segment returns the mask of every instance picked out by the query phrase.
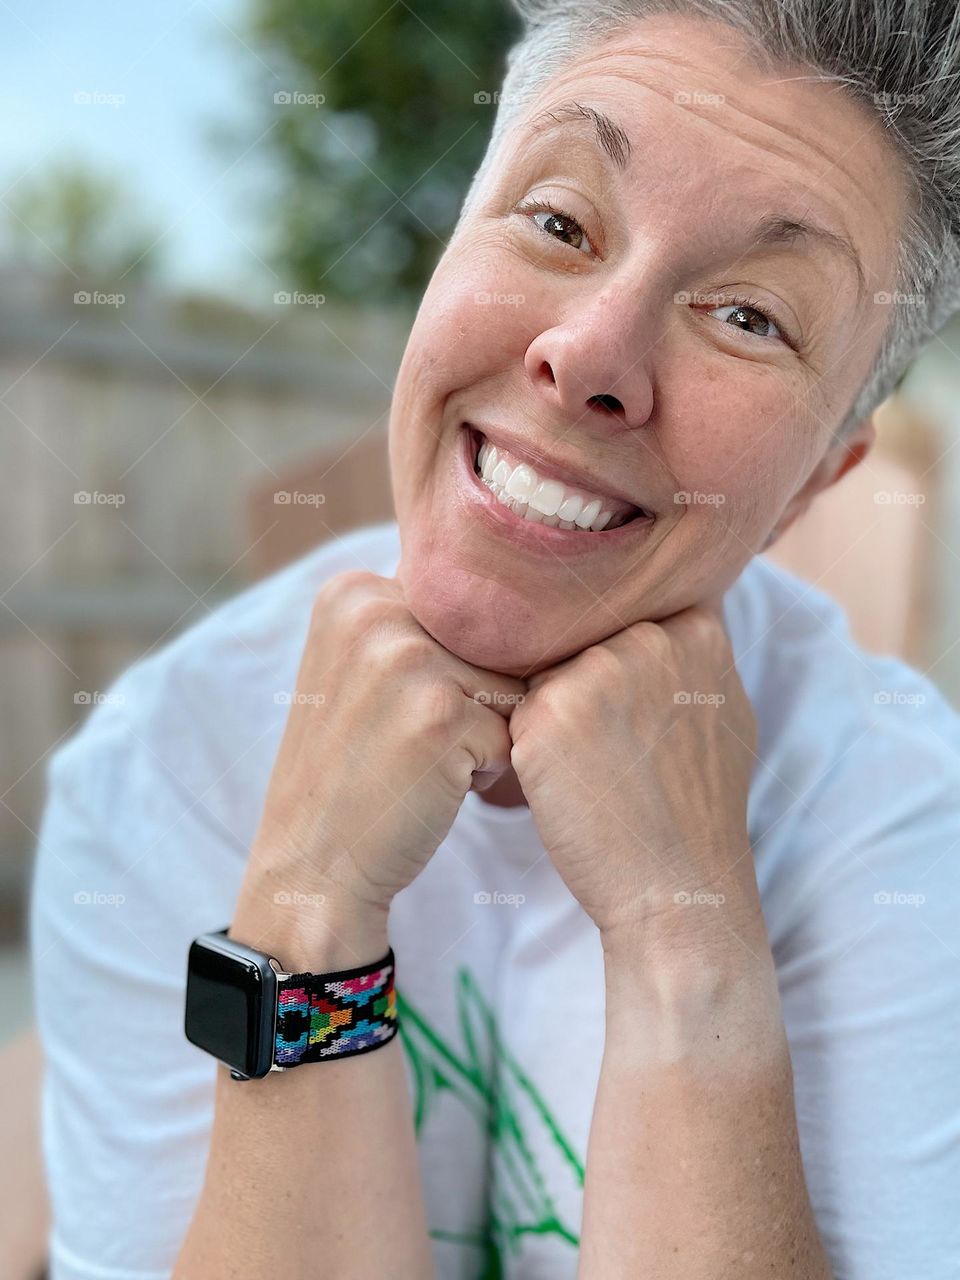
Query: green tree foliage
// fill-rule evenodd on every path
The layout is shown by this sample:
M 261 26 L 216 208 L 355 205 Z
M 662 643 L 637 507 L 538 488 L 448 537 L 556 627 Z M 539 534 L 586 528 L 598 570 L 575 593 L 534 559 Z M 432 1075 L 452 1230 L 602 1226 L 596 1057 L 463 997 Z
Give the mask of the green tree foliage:
M 519 25 L 505 0 L 363 0 L 253 0 L 253 44 L 274 73 L 267 96 L 264 145 L 271 147 L 281 186 L 268 197 L 276 263 L 299 288 L 342 298 L 396 301 L 418 296 L 438 259 L 491 131 L 494 108 L 490 102 L 503 77 L 505 52 Z
M 86 285 L 107 287 L 147 276 L 156 268 L 160 231 L 150 227 L 138 205 L 121 180 L 74 160 L 64 158 L 36 175 L 29 175 L 17 184 L 6 200 L 7 210 L 3 231 L 12 251 L 21 260 L 35 263 L 48 272 L 62 273 Z

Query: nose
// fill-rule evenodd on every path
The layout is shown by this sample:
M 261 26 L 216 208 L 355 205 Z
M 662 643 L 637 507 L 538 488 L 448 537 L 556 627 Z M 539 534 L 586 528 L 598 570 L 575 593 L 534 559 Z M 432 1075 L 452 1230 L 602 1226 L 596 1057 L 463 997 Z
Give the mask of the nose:
M 599 421 L 604 417 L 627 429 L 640 428 L 649 419 L 653 406 L 653 388 L 649 359 L 657 341 L 637 323 L 637 302 L 608 293 L 598 295 L 566 316 L 561 323 L 543 331 L 529 344 L 524 359 L 526 373 L 538 395 L 576 421 Z

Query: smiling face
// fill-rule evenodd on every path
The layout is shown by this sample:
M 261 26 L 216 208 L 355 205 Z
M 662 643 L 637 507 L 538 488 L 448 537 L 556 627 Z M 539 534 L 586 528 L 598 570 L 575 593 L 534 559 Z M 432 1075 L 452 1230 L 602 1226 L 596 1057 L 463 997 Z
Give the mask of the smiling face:
M 873 294 L 893 290 L 897 234 L 907 198 L 896 155 L 869 112 L 827 83 L 756 70 L 735 33 L 697 19 L 648 18 L 586 51 L 553 77 L 505 136 L 486 180 L 435 269 L 413 327 L 395 387 L 390 426 L 391 467 L 402 546 L 400 577 L 413 614 L 444 646 L 474 664 L 517 675 L 544 668 L 642 619 L 657 620 L 725 591 L 755 552 L 870 447 L 870 422 L 831 448 L 831 438 L 872 366 L 889 314 Z

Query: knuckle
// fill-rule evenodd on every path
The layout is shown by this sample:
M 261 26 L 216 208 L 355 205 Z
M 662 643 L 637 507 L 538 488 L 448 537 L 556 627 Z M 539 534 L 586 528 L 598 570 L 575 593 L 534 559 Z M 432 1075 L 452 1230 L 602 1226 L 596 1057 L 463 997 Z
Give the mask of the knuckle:
M 336 576 L 323 587 L 316 598 L 311 618 L 311 627 L 314 633 L 327 632 L 333 627 L 355 643 L 377 632 L 395 611 L 395 603 L 382 589 L 381 581 L 371 572 L 352 570 Z
M 721 638 L 726 638 L 726 632 L 721 619 L 712 612 L 705 610 L 697 610 L 689 620 L 692 636 L 697 640 L 709 641 Z
M 380 624 L 375 635 L 378 651 L 378 661 L 390 676 L 410 676 L 424 671 L 429 662 L 429 641 L 412 628 L 397 628 L 386 625 L 382 613 L 377 620 Z M 418 690 L 417 697 L 425 696 L 423 690 Z
M 319 590 L 316 597 L 316 603 L 343 603 L 350 600 L 359 593 L 367 593 L 377 581 L 375 574 L 362 570 L 346 570 L 328 579 Z
M 511 765 L 519 777 L 529 776 L 530 769 L 534 752 L 534 746 L 529 734 L 523 734 L 512 741 L 509 756 Z
M 636 638 L 644 645 L 648 652 L 663 657 L 671 651 L 672 645 L 671 637 L 665 627 L 653 622 L 645 622 L 635 629 Z
M 621 677 L 623 670 L 623 658 L 610 647 L 601 643 L 590 648 L 583 653 L 585 673 L 593 680 L 603 684 Z

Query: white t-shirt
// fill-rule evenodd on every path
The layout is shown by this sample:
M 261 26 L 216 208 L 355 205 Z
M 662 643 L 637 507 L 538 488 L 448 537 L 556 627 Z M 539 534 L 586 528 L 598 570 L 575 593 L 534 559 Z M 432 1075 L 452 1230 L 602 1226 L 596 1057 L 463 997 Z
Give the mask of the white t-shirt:
M 186 1041 L 183 1030 L 186 955 L 193 936 L 229 923 L 288 709 L 276 694 L 293 690 L 314 594 L 329 575 L 357 566 L 390 576 L 400 556 L 395 524 L 364 529 L 318 549 L 237 597 L 124 673 L 78 731 L 53 755 L 35 876 L 31 923 L 39 1027 L 48 1060 L 43 1099 L 44 1144 L 52 1203 L 51 1280 L 114 1280 L 168 1277 L 200 1194 L 213 1112 L 215 1061 Z M 960 1264 L 960 719 L 927 680 L 895 659 L 871 657 L 853 644 L 838 606 L 802 582 L 757 558 L 726 594 L 725 612 L 739 671 L 758 718 L 760 760 L 751 787 L 748 818 L 765 918 L 777 965 L 795 1075 L 797 1113 L 812 1204 L 838 1280 L 956 1280 Z M 428 1217 L 440 1280 L 572 1280 L 575 1274 L 587 1141 L 603 1046 L 604 984 L 597 931 L 552 867 L 526 808 L 498 809 L 470 792 L 448 837 L 419 877 L 395 901 L 390 919 L 404 1047 Z

